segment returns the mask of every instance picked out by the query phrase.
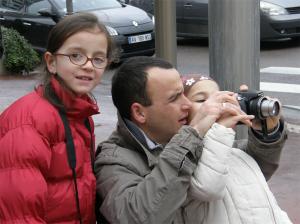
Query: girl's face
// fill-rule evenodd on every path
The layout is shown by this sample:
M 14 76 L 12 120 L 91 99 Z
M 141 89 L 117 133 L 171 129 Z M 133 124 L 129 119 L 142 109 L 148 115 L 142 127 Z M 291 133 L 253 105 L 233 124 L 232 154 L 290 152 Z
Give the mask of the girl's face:
M 63 82 L 64 86 L 76 95 L 80 96 L 88 93 L 99 84 L 107 63 L 107 39 L 104 33 L 97 28 L 94 29 L 81 31 L 74 34 L 67 39 L 65 41 L 61 47 L 53 55 L 49 52 L 45 52 L 45 59 L 47 66 L 48 70 L 53 74 L 57 74 Z M 93 60 L 94 64 L 96 64 L 103 59 L 105 62 L 103 68 L 97 68 L 93 66 L 92 61 L 87 61 L 84 65 L 77 65 L 71 62 L 69 57 L 66 55 L 71 55 L 72 59 L 76 60 L 80 57 L 85 56 L 89 58 L 97 58 Z
M 192 103 L 192 106 L 189 115 L 189 123 L 195 114 L 199 109 L 201 107 L 202 103 L 206 101 L 208 97 L 209 97 L 214 93 L 219 90 L 217 83 L 211 80 L 203 80 L 196 82 L 191 88 L 186 96 Z

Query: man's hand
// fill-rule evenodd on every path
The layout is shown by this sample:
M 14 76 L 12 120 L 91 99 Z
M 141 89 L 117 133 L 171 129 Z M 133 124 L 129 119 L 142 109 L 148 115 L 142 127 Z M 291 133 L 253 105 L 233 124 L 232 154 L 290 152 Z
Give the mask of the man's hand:
M 278 126 L 281 115 L 282 114 L 278 114 L 278 115 L 273 117 L 269 117 L 266 119 L 268 130 L 268 131 L 272 131 Z M 254 130 L 258 130 L 260 131 L 262 130 L 261 121 L 258 119 L 253 119 L 252 123 L 252 127 Z M 246 91 L 248 90 L 248 86 L 244 84 L 240 86 L 240 91 Z M 274 98 L 272 98 L 267 96 L 268 99 L 271 99 L 278 100 L 280 104 L 280 111 L 281 109 L 281 104 L 279 100 Z
M 266 118 L 267 125 L 268 131 L 269 132 L 273 131 L 277 126 L 278 126 L 281 115 L 281 113 L 280 113 L 276 116 L 274 116 Z M 261 121 L 258 119 L 254 119 L 253 122 L 252 127 L 254 130 L 258 130 L 260 131 L 262 130 Z M 280 108 L 280 112 L 281 110 L 281 105 L 280 101 L 278 101 L 278 99 L 267 97 L 268 99 L 272 99 L 276 100 L 279 102 Z

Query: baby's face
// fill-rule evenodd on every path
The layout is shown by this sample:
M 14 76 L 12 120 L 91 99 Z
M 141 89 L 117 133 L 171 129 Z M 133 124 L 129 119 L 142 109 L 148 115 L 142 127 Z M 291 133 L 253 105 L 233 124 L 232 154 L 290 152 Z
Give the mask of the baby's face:
M 214 93 L 219 90 L 217 83 L 211 80 L 203 80 L 196 82 L 191 88 L 186 96 L 192 102 L 192 106 L 191 110 L 189 114 L 189 123 L 194 116 L 196 112 L 197 111 L 198 111 L 202 104 L 204 102 Z

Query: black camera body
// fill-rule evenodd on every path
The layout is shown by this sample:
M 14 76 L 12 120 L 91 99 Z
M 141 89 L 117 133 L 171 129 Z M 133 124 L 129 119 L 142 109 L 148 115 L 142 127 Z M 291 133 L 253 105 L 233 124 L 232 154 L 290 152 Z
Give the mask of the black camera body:
M 251 90 L 247 91 L 242 91 L 238 92 L 238 96 L 237 99 L 241 108 L 246 114 L 250 115 L 254 115 L 256 119 L 264 120 L 269 117 L 276 116 L 280 113 L 280 104 L 278 100 L 270 99 L 269 99 L 263 95 L 265 94 L 261 91 Z

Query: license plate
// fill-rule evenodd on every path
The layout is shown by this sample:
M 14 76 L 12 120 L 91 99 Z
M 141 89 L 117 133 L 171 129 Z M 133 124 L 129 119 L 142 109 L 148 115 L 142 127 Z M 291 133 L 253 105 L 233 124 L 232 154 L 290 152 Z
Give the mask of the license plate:
M 144 35 L 140 35 L 132 36 L 128 37 L 128 40 L 129 44 L 137 43 L 141 42 L 148 41 L 152 40 L 152 38 L 151 34 L 142 34 Z

